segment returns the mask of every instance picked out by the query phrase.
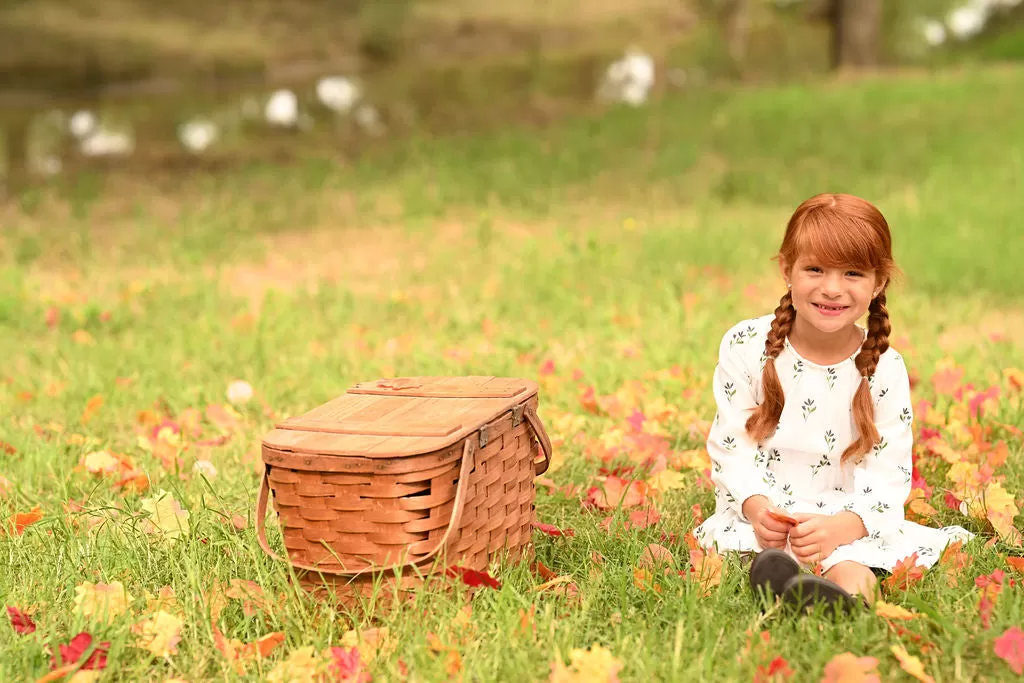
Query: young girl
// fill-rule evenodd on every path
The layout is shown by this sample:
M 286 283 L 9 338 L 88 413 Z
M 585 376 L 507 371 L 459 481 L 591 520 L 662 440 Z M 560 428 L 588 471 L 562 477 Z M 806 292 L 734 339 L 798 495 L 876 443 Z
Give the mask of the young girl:
M 950 541 L 972 537 L 962 527 L 930 528 L 904 520 L 904 507 L 912 479 L 913 413 L 908 374 L 903 358 L 889 345 L 890 323 L 886 307 L 886 289 L 895 270 L 888 224 L 877 208 L 861 198 L 843 194 L 821 194 L 804 201 L 790 218 L 778 257 L 787 290 L 773 314 L 736 323 L 722 338 L 713 382 L 717 413 L 707 441 L 716 493 L 716 511 L 694 533 L 703 547 L 758 553 L 749 571 L 752 588 L 805 605 L 809 597 L 852 605 L 855 593 L 869 601 L 874 598 L 875 568 L 891 571 L 898 561 L 916 552 L 919 565 L 932 566 Z M 824 579 L 800 570 L 820 563 Z M 867 313 L 866 329 L 856 323 Z

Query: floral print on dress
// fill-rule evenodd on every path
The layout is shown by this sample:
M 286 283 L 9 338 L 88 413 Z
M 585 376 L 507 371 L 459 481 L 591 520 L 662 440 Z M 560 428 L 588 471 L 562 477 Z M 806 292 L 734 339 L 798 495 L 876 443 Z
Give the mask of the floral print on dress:
M 852 398 L 864 379 L 856 365 L 856 353 L 844 361 L 826 367 L 804 360 L 787 342 L 775 360 L 786 401 L 780 419 L 771 436 L 757 444 L 745 432 L 745 421 L 763 398 L 760 376 L 767 360 L 765 344 L 774 316 L 770 314 L 737 324 L 722 336 L 712 382 L 717 409 L 706 444 L 712 462 L 711 477 L 716 488 L 715 511 L 694 532 L 702 547 L 741 551 L 760 550 L 750 522 L 742 515 L 741 504 L 750 497 L 759 494 L 792 513 L 834 514 L 844 510 L 859 515 L 868 535 L 836 549 L 821 565 L 826 570 L 837 562 L 850 560 L 891 571 L 897 562 L 916 550 L 921 561 L 930 567 L 950 540 L 969 540 L 973 535 L 960 527 L 931 528 L 905 520 L 903 505 L 912 486 L 913 414 L 908 373 L 902 357 L 891 348 L 881 354 L 873 374 L 867 377 L 875 409 L 874 419 L 880 438 L 866 456 L 843 463 L 839 455 L 857 438 L 852 412 Z

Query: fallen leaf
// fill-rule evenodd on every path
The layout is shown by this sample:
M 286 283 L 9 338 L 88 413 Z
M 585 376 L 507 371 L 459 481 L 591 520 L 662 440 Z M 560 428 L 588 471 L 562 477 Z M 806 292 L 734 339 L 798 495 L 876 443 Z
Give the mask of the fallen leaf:
M 471 587 L 485 586 L 494 589 L 500 589 L 501 583 L 487 573 L 475 570 L 465 567 L 453 566 L 446 569 L 446 576 L 450 577 L 459 576 L 464 584 Z
M 703 597 L 710 595 L 711 587 L 719 585 L 723 566 L 723 558 L 713 549 L 692 549 L 689 553 L 690 561 L 689 576 L 699 582 L 702 588 Z
M 90 346 L 95 344 L 95 341 L 92 335 L 85 329 L 77 329 L 72 335 L 72 340 L 77 344 Z
M 243 604 L 243 613 L 247 616 L 252 616 L 259 611 L 270 613 L 272 608 L 261 586 L 255 582 L 235 578 L 230 581 L 231 587 L 224 593 L 228 598 L 241 600 Z
M 610 651 L 595 643 L 588 650 L 574 649 L 570 651 L 570 664 L 567 668 L 561 661 L 552 662 L 549 683 L 619 683 L 618 673 L 622 667 L 621 661 L 613 655 Z
M 878 660 L 873 657 L 859 657 L 849 652 L 845 652 L 833 657 L 826 665 L 821 683 L 881 683 L 877 670 Z
M 539 523 L 535 522 L 532 527 L 550 536 L 557 537 L 565 536 L 570 537 L 575 535 L 575 531 L 572 529 L 567 529 L 561 530 L 554 526 L 549 524 Z
M 87 402 L 80 419 L 82 424 L 85 425 L 91 420 L 104 404 L 104 397 L 101 395 L 93 395 Z
M 208 420 L 224 432 L 232 432 L 240 428 L 240 423 L 241 415 L 229 406 L 217 404 L 211 404 L 206 407 L 205 414 Z
M 898 561 L 890 576 L 882 582 L 884 587 L 890 590 L 907 590 L 912 585 L 920 581 L 924 574 L 925 568 L 917 564 L 917 553 L 913 552 L 910 556 Z
M 133 626 L 132 631 L 138 635 L 136 642 L 137 646 L 147 650 L 158 657 L 168 657 L 177 652 L 177 645 L 181 638 L 182 620 L 176 616 L 163 611 L 159 611 L 151 617 Z
M 10 492 L 13 487 L 11 481 L 2 475 L 0 475 L 0 497 L 6 496 Z
M 120 581 L 115 581 L 109 584 L 84 582 L 78 585 L 75 590 L 74 605 L 74 612 L 87 618 L 108 622 L 112 621 L 115 617 L 126 612 L 133 599 Z
M 22 635 L 26 635 L 32 633 L 36 630 L 36 626 L 30 616 L 23 611 L 15 607 L 8 606 L 7 610 L 10 622 L 16 633 Z
M 588 491 L 585 504 L 605 510 L 640 506 L 646 502 L 647 485 L 643 482 L 634 480 L 627 480 L 613 475 L 604 478 L 603 482 L 598 486 L 591 487 Z
M 51 666 L 55 670 L 68 665 L 78 666 L 78 662 L 93 646 L 93 636 L 86 632 L 81 632 L 70 640 L 67 645 L 59 645 L 59 654 L 52 659 Z M 108 640 L 95 645 L 88 657 L 79 668 L 83 670 L 101 670 L 105 668 L 107 663 L 107 655 L 110 645 Z
M 367 683 L 372 680 L 371 676 L 363 670 L 360 653 L 357 647 L 331 647 L 326 653 L 331 660 L 328 671 L 338 683 Z
M 1008 629 L 998 638 L 994 642 L 994 650 L 996 655 L 1005 661 L 1018 676 L 1024 674 L 1024 634 L 1019 627 L 1014 626 Z
M 22 535 L 26 527 L 36 523 L 42 519 L 44 515 L 39 506 L 35 506 L 30 512 L 24 513 L 18 513 L 14 514 L 11 520 L 11 527 L 16 535 Z
M 781 656 L 777 656 L 766 665 L 759 665 L 756 670 L 754 678 L 754 683 L 768 683 L 772 681 L 784 680 L 792 676 L 793 672 L 788 665 L 788 661 Z
M 875 603 L 875 611 L 876 615 L 887 619 L 910 620 L 920 617 L 920 614 L 909 611 L 902 607 L 885 602 L 878 599 Z
M 304 646 L 290 653 L 287 658 L 277 663 L 267 676 L 267 682 L 272 683 L 306 683 L 316 680 L 326 664 L 312 646 Z
M 116 472 L 120 469 L 121 461 L 108 451 L 102 450 L 87 454 L 82 459 L 82 465 L 90 474 L 107 474 Z
M 638 561 L 638 566 L 647 569 L 653 569 L 659 565 L 671 565 L 674 561 L 673 555 L 669 549 L 657 544 L 652 543 L 645 548 Z
M 141 505 L 142 509 L 150 515 L 143 521 L 142 528 L 145 533 L 158 536 L 172 543 L 176 541 L 181 535 L 189 531 L 189 512 L 184 510 L 171 494 L 161 490 L 155 496 L 142 500 Z
M 238 673 L 244 672 L 244 666 L 249 660 L 265 658 L 279 645 L 285 640 L 285 634 L 281 632 L 272 632 L 252 642 L 244 644 L 237 639 L 227 639 L 215 625 L 212 630 L 215 646 L 232 665 Z
M 1011 566 L 1015 570 L 1019 572 L 1024 573 L 1024 557 L 1020 557 L 1008 556 L 1006 559 L 1007 564 Z
M 910 655 L 902 646 L 896 645 L 892 645 L 890 649 L 899 662 L 902 669 L 915 678 L 924 683 L 934 683 L 934 679 L 925 672 L 923 665 L 918 657 Z

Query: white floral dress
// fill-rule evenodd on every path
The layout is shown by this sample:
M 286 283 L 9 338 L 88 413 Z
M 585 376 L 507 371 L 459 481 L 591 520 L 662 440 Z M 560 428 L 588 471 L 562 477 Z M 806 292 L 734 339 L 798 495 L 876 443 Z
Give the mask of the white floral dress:
M 751 525 L 742 514 L 741 504 L 752 495 L 763 495 L 786 511 L 832 515 L 848 509 L 861 517 L 869 536 L 839 547 L 821 563 L 824 570 L 849 559 L 867 566 L 891 571 L 898 561 L 917 551 L 919 565 L 933 566 L 949 542 L 974 536 L 961 527 L 930 528 L 904 519 L 904 504 L 912 485 L 913 412 L 908 373 L 902 357 L 892 347 L 880 356 L 874 376 L 869 380 L 880 441 L 859 465 L 840 464 L 840 456 L 856 435 L 851 401 L 861 379 L 853 356 L 831 366 L 818 365 L 799 356 L 787 340 L 775 364 L 785 395 L 785 406 L 776 433 L 758 445 L 745 433 L 745 421 L 762 398 L 761 373 L 765 361 L 764 346 L 774 313 L 735 324 L 723 337 L 712 385 L 718 410 L 707 441 L 716 493 L 716 512 L 695 530 L 696 539 L 706 548 L 715 547 L 720 551 L 761 551 Z

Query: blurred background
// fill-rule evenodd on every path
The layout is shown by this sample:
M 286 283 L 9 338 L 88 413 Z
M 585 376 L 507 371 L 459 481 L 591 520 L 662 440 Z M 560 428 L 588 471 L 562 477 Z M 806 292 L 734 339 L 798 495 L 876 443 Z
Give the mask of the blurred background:
M 0 171 L 6 198 L 48 184 L 66 182 L 82 173 L 122 173 L 172 177 L 198 169 L 218 170 L 252 162 L 286 163 L 315 157 L 346 163 L 415 138 L 457 135 L 510 126 L 545 126 L 566 116 L 614 107 L 644 108 L 657 98 L 698 98 L 700 93 L 743 86 L 769 86 L 827 78 L 858 69 L 938 69 L 1024 58 L 1024 4 L 1019 0 L 523 0 L 259 0 L 212 2 L 201 0 L 7 0 L 0 4 Z

